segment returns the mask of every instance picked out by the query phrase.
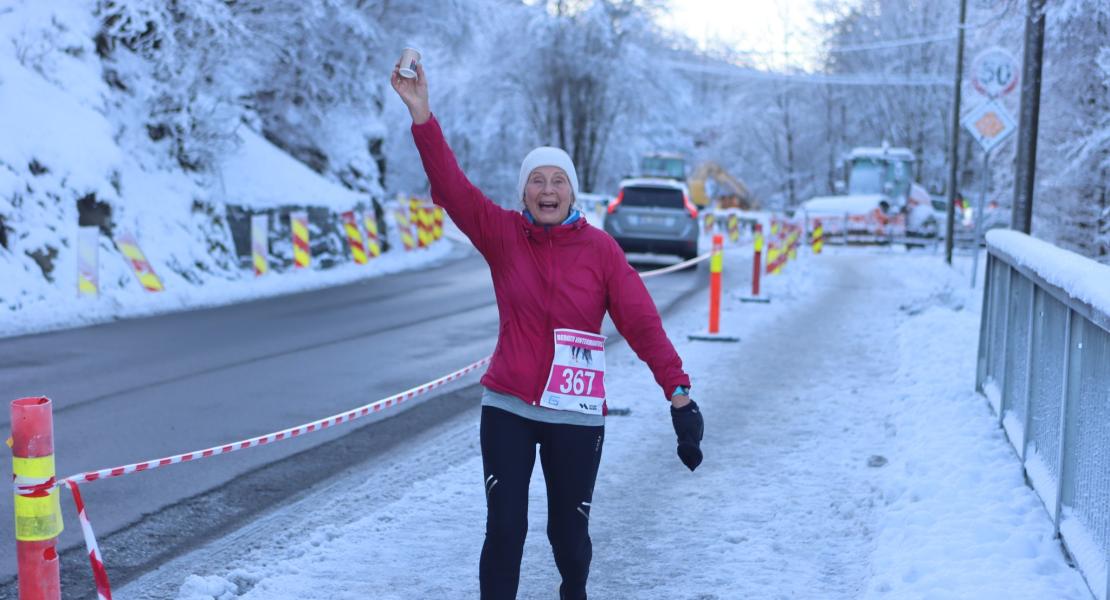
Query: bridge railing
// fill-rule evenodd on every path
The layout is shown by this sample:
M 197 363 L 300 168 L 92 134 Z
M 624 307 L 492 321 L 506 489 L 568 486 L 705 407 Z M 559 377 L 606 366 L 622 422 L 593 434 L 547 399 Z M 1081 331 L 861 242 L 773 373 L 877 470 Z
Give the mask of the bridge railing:
M 1065 546 L 1075 560 L 1096 597 L 1110 600 L 1110 373 L 1110 267 L 1019 233 L 997 230 L 987 235 L 988 259 L 979 342 L 976 387 L 988 400 L 1025 468 L 1027 481 L 1043 501 Z

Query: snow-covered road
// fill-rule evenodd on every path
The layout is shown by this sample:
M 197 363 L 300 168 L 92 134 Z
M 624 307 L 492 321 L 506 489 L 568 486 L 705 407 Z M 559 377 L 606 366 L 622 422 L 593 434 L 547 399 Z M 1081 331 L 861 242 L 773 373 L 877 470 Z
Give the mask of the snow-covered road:
M 767 282 L 775 301 L 768 306 L 726 301 L 723 328 L 742 337 L 741 344 L 690 342 L 684 337 L 704 326 L 705 297 L 694 297 L 665 324 L 693 376 L 694 392 L 706 415 L 705 464 L 691 475 L 677 460 L 666 407 L 648 372 L 623 343 L 610 349 L 610 405 L 631 408 L 631 415 L 610 418 L 592 515 L 594 549 L 590 597 L 647 599 L 820 598 L 1090 598 L 1081 576 L 1067 565 L 1039 499 L 1023 485 L 1021 469 L 984 402 L 972 392 L 979 297 L 966 289 L 966 277 L 943 266 L 939 256 L 843 250 L 791 264 L 785 275 Z M 477 598 L 476 568 L 483 531 L 484 508 L 475 410 L 431 430 L 420 432 L 389 460 L 333 483 L 119 589 L 116 598 L 232 599 Z M 538 468 L 532 483 L 530 533 L 524 556 L 520 598 L 554 598 L 558 581 L 545 536 L 545 489 Z

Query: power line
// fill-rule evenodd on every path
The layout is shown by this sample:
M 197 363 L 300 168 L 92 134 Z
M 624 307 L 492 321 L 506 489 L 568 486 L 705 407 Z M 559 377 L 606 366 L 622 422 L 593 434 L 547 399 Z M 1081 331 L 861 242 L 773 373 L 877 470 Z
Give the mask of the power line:
M 903 47 L 953 40 L 957 37 L 957 33 L 948 33 L 912 38 L 907 38 L 900 40 L 893 40 L 829 48 L 824 51 L 831 54 L 856 52 Z
M 955 40 L 957 36 L 956 32 L 950 33 L 937 33 L 923 36 L 841 46 L 825 49 L 824 52 L 831 54 L 857 52 L 911 46 Z M 968 31 L 996 23 L 1009 15 L 1014 5 L 1014 0 L 1004 0 L 1003 9 L 977 22 L 958 25 L 957 30 L 962 29 Z
M 929 75 L 916 77 L 888 77 L 882 74 L 844 75 L 829 75 L 795 74 L 761 71 L 734 66 L 730 67 L 699 64 L 672 60 L 673 61 L 661 61 L 662 64 L 687 71 L 722 75 L 743 79 L 762 81 L 772 81 L 826 85 L 883 87 L 887 86 L 906 87 L 952 87 L 953 82 Z

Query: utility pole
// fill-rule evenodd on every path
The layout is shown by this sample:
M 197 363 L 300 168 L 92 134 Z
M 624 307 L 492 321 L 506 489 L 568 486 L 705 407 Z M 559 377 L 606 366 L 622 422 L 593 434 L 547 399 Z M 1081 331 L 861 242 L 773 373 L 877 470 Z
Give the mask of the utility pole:
M 1011 229 L 1029 234 L 1031 230 L 1032 213 L 1036 167 L 1036 150 L 1038 133 L 1039 107 L 1045 26 L 1044 0 L 1027 0 L 1025 31 L 1021 103 L 1018 128 L 1017 168 L 1012 209 Z
M 947 197 L 947 205 L 946 210 L 947 216 L 945 246 L 945 259 L 948 264 L 952 263 L 955 211 L 954 203 L 957 192 L 957 177 L 958 147 L 960 128 L 961 99 L 966 15 L 967 7 L 967 0 L 960 0 L 959 18 L 953 107 L 950 121 L 948 159 L 949 170 L 946 189 Z

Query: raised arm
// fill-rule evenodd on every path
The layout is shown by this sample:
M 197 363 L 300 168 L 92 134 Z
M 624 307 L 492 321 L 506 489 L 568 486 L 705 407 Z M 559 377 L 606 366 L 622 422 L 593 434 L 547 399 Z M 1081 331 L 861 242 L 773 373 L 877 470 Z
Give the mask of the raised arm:
M 427 83 L 422 65 L 418 63 L 416 69 L 418 77 L 410 79 L 402 77 L 395 66 L 391 78 L 391 84 L 409 110 L 413 121 L 411 131 L 431 186 L 431 194 L 434 203 L 443 207 L 460 230 L 471 240 L 479 251 L 489 259 L 488 252 L 497 245 L 499 234 L 512 221 L 512 213 L 496 205 L 471 183 L 459 167 L 454 154 L 449 146 L 437 121 L 430 111 Z

